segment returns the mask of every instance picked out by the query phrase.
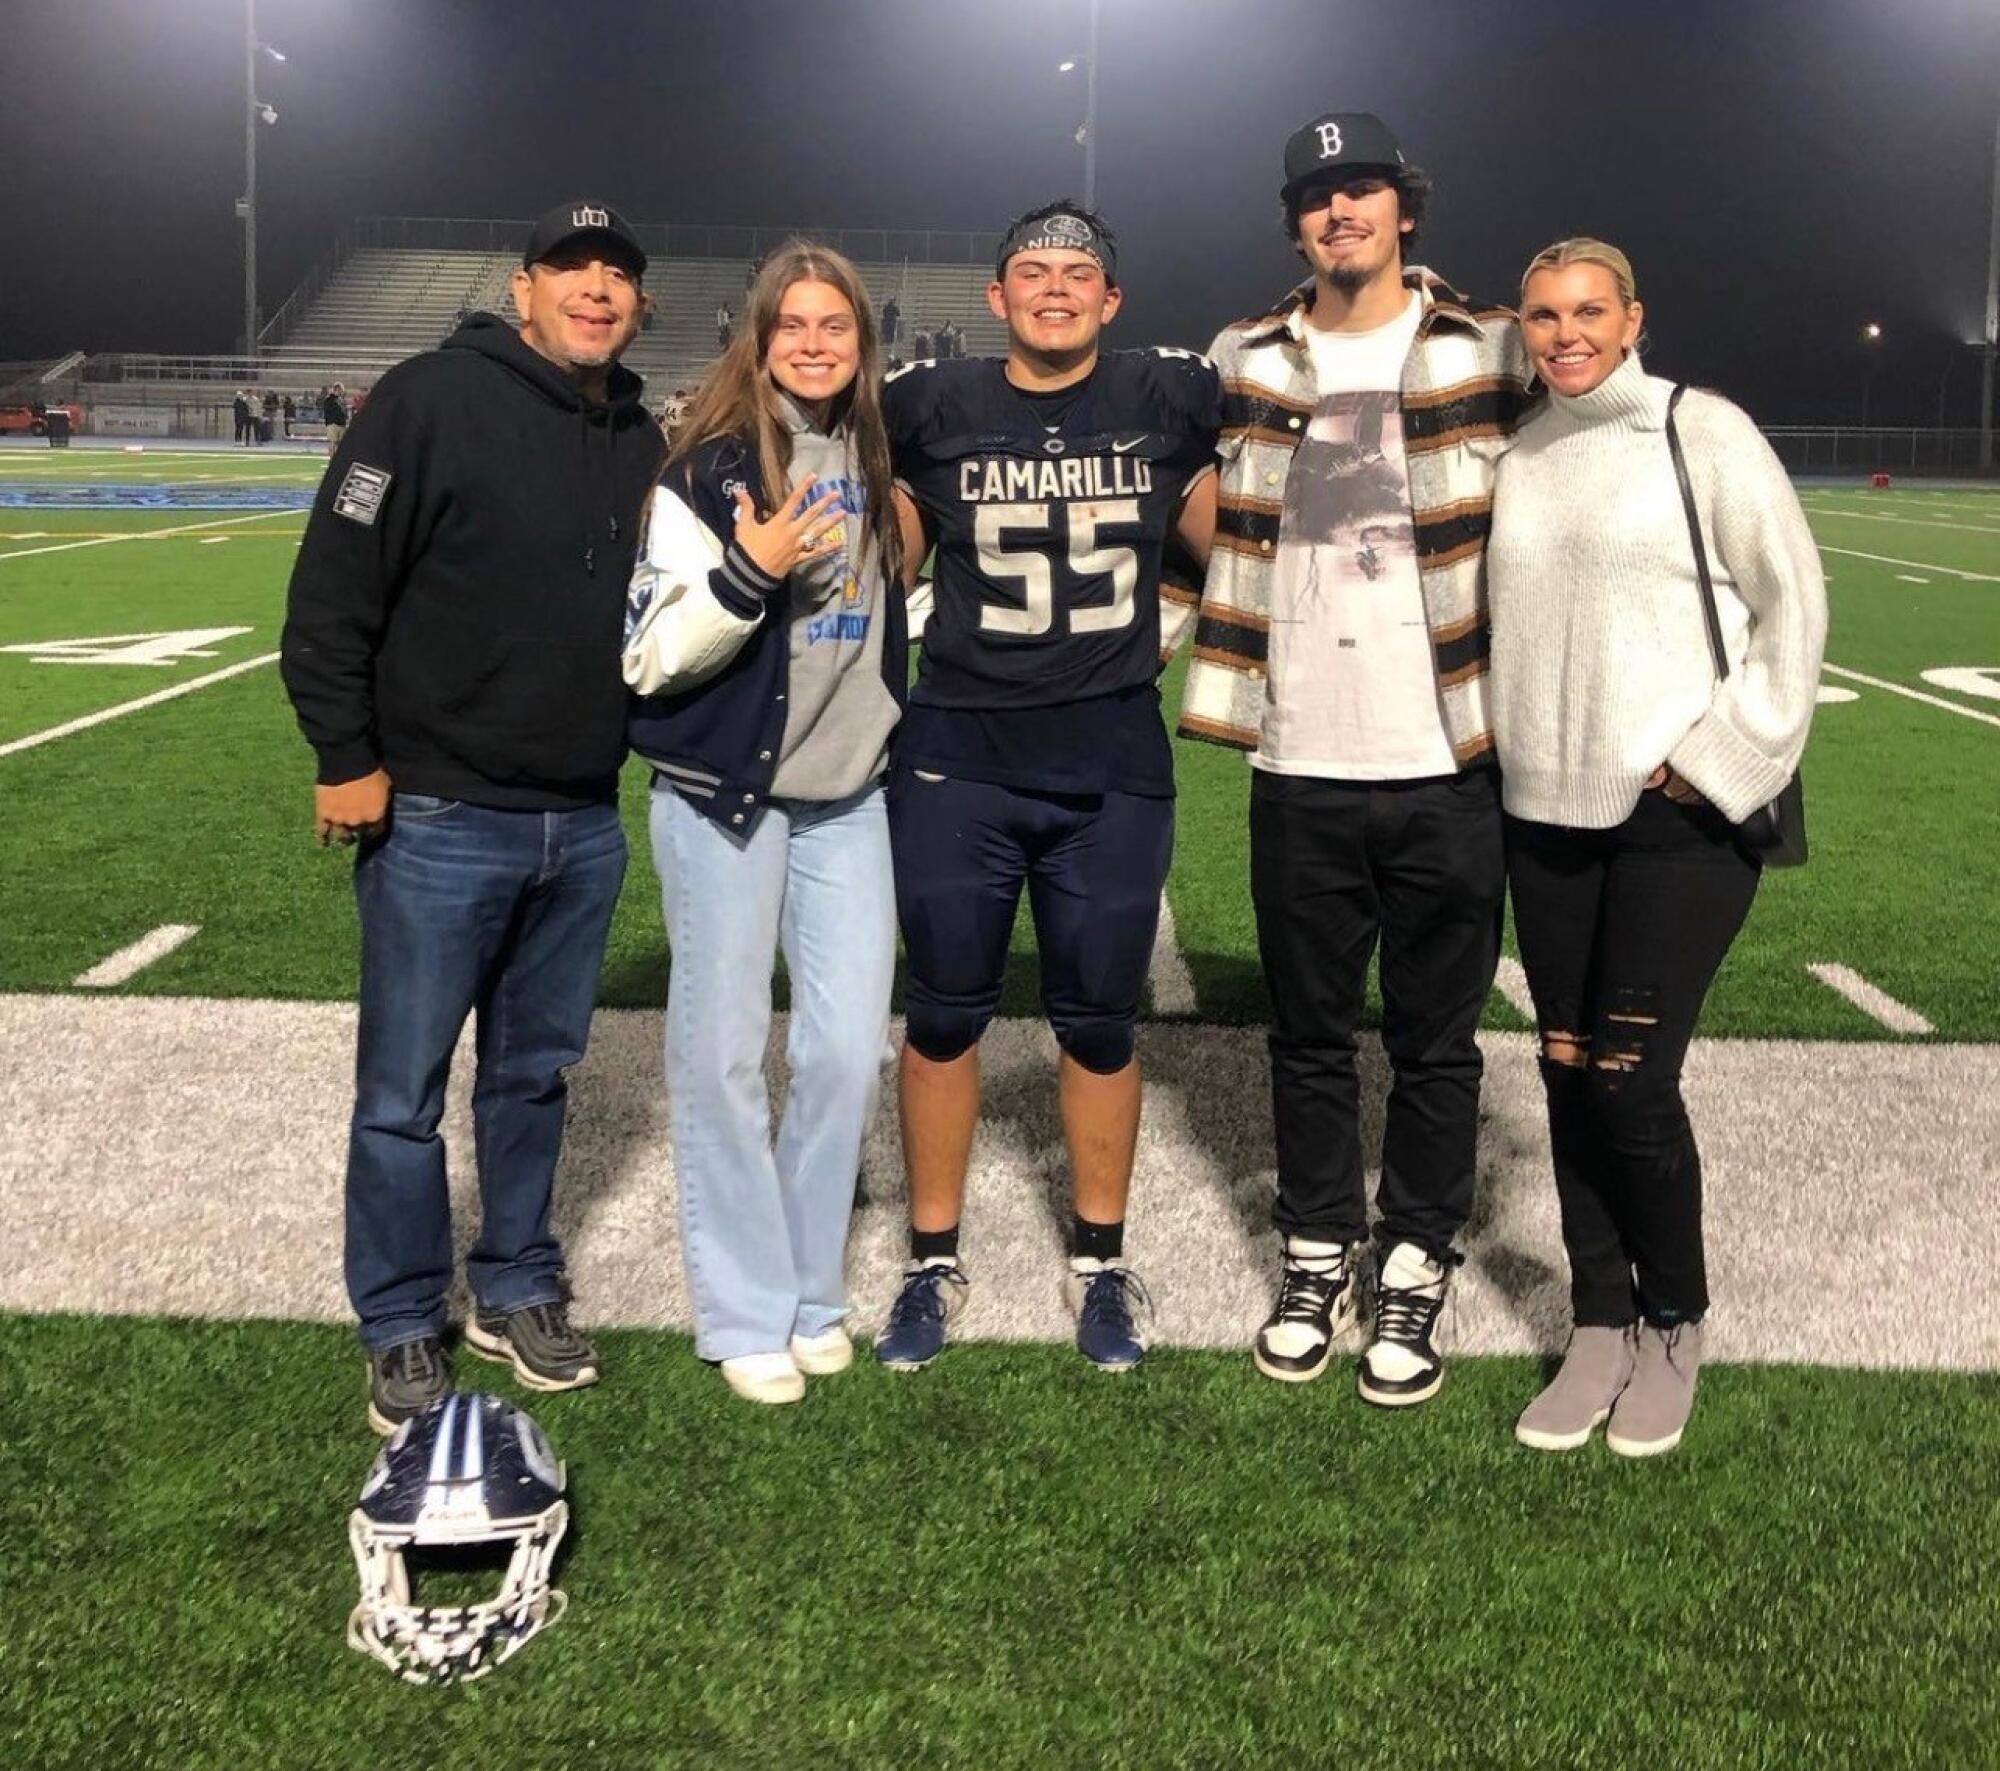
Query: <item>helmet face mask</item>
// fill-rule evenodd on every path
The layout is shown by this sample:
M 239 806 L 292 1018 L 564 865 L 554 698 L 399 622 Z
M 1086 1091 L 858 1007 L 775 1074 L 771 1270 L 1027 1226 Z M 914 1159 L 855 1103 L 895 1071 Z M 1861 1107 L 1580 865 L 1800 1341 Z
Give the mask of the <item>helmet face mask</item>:
M 379 1453 L 347 1528 L 362 1591 L 348 1622 L 347 1642 L 415 1684 L 444 1684 L 479 1678 L 507 1659 L 566 1608 L 566 1596 L 551 1585 L 553 1563 L 568 1524 L 564 1469 L 533 1419 L 498 1397 L 462 1393 L 447 1397 L 403 1425 Z M 476 1550 L 484 1546 L 509 1550 L 498 1593 L 482 1603 L 430 1606 L 414 1604 L 409 1552 Z

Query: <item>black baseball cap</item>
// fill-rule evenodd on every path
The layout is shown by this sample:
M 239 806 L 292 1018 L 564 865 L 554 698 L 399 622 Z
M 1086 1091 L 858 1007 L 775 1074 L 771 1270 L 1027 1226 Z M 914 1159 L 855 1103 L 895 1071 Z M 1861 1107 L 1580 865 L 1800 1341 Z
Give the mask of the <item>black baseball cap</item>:
M 1282 199 L 1288 200 L 1301 185 L 1320 174 L 1363 167 L 1399 167 L 1406 163 L 1395 136 L 1380 119 L 1370 113 L 1327 113 L 1294 131 L 1285 145 Z
M 636 275 L 642 277 L 649 261 L 629 223 L 608 205 L 579 201 L 554 207 L 537 221 L 524 248 L 522 262 L 525 268 L 546 260 L 574 240 L 585 238 L 616 247 L 616 256 L 629 261 Z

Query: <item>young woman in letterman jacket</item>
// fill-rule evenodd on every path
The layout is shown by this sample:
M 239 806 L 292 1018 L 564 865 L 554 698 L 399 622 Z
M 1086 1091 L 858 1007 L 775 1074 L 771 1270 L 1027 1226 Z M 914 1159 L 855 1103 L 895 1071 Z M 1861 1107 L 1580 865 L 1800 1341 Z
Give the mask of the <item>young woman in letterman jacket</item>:
M 1561 1371 L 1519 1419 L 1516 1438 L 1539 1450 L 1579 1447 L 1607 1417 L 1609 1448 L 1628 1457 L 1669 1452 L 1679 1441 L 1693 1405 L 1707 1292 L 1701 1216 L 1701 1163 L 1680 1090 L 1682 1063 L 1709 986 L 1749 911 L 1762 865 L 1737 847 L 1732 827 L 1775 798 L 1797 768 L 1815 703 L 1827 614 L 1819 555 L 1789 478 L 1747 415 L 1720 395 L 1690 389 L 1674 413 L 1707 553 L 1728 674 L 1718 680 L 1688 520 L 1666 431 L 1672 383 L 1646 375 L 1636 350 L 1644 316 L 1625 254 L 1599 241 L 1578 238 L 1538 253 L 1524 277 L 1521 322 L 1530 360 L 1549 397 L 1522 425 L 1498 471 L 1488 564 L 1494 729 L 1502 769 L 1508 868 L 1520 952 L 1536 1008 L 1563 1238 L 1571 1268 L 1574 1333 Z
M 682 1242 L 700 1355 L 750 1401 L 797 1401 L 807 1375 L 833 1374 L 851 1361 L 843 1260 L 862 1140 L 872 1117 L 886 1045 L 895 935 L 893 882 L 882 789 L 887 745 L 904 701 L 908 644 L 874 321 L 860 276 L 840 254 L 795 240 L 763 264 L 726 352 L 692 402 L 650 507 L 629 601 L 623 675 L 633 691 L 630 744 L 655 770 L 649 822 L 672 956 L 665 1044 Z M 790 983 L 789 1096 L 773 1143 L 764 1076 L 774 955 L 782 950 Z

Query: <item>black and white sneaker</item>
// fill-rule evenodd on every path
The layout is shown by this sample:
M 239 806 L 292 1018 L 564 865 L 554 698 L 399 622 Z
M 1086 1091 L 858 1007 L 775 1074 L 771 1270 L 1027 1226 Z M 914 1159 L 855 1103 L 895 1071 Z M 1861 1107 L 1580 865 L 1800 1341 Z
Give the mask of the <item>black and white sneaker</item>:
M 449 1395 L 452 1389 L 451 1373 L 439 1337 L 428 1335 L 368 1351 L 369 1398 L 367 1416 L 372 1431 L 388 1437 L 403 1423 Z
M 483 1357 L 512 1366 L 520 1382 L 537 1391 L 558 1392 L 595 1384 L 599 1378 L 599 1358 L 593 1345 L 570 1325 L 564 1302 L 532 1304 L 506 1314 L 479 1309 L 465 1328 L 466 1347 Z
M 1292 1236 L 1287 1239 L 1279 1294 L 1271 1315 L 1261 1327 L 1253 1345 L 1253 1364 L 1266 1376 L 1282 1382 L 1303 1383 L 1319 1377 L 1329 1363 L 1337 1342 L 1352 1333 L 1356 1318 L 1355 1288 L 1343 1246 Z
M 1396 1243 L 1383 1261 L 1378 1282 L 1373 1336 L 1361 1360 L 1357 1386 L 1363 1399 L 1386 1408 L 1422 1403 L 1437 1393 L 1443 1382 L 1445 1365 L 1432 1340 L 1448 1287 L 1449 1268 L 1412 1242 Z

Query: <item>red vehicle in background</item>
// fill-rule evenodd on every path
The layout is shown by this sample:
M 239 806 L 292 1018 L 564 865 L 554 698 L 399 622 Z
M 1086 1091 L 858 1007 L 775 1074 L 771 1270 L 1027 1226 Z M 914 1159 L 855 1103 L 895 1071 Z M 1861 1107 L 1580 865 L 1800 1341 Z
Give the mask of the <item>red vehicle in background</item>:
M 50 411 L 67 412 L 72 431 L 80 431 L 84 416 L 83 408 L 74 404 L 50 406 L 39 401 L 29 404 L 0 405 L 0 435 L 11 434 L 46 436 Z

